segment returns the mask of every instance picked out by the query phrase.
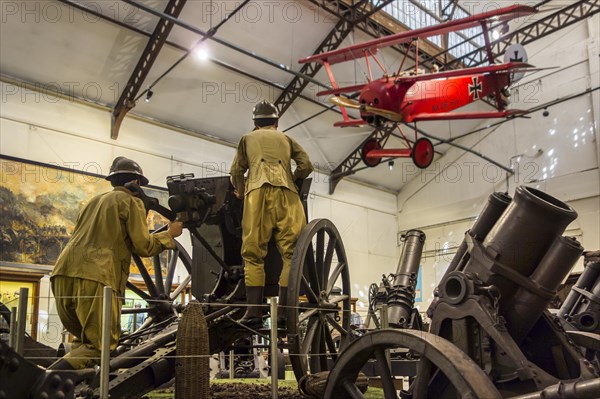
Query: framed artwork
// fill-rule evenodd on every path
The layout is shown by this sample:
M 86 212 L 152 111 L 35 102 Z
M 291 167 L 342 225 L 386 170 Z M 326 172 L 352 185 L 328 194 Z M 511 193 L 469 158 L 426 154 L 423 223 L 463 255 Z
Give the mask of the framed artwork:
M 103 175 L 79 171 L 57 165 L 46 164 L 0 155 L 0 263 L 53 266 L 72 233 L 80 210 L 88 200 L 96 195 L 112 190 L 110 183 L 104 179 Z M 158 198 L 161 204 L 166 204 L 169 195 L 165 189 L 145 186 L 144 190 L 147 195 Z M 150 211 L 148 217 L 148 224 L 151 231 L 167 223 L 166 219 L 157 213 Z M 151 259 L 143 259 L 149 271 L 153 270 Z M 132 262 L 131 275 L 139 274 L 137 267 Z M 88 170 L 100 171 L 100 165 L 94 164 Z M 166 270 L 166 251 L 162 263 Z

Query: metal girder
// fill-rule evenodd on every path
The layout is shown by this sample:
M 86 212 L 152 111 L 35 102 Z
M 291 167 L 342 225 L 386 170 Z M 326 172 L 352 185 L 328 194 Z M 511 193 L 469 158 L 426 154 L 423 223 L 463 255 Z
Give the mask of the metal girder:
M 376 139 L 382 148 L 386 141 L 396 128 L 396 124 L 386 124 L 375 130 L 339 165 L 331 172 L 329 179 L 329 195 L 333 194 L 338 183 L 345 177 L 354 174 L 354 169 L 362 160 L 361 154 L 363 146 L 368 140 Z
M 365 18 L 355 22 L 355 27 L 376 38 L 381 36 L 392 35 L 400 31 L 391 29 L 389 25 L 379 21 L 371 15 L 371 18 Z M 309 1 L 341 19 L 346 18 L 351 7 L 350 1 L 346 0 L 311 0 Z M 447 61 L 442 57 L 427 51 L 426 46 L 419 46 L 418 52 L 419 64 L 428 68 L 432 68 L 434 64 L 443 64 Z M 409 42 L 396 45 L 390 47 L 412 59 L 416 59 L 415 46 L 411 46 Z M 372 1 L 374 8 L 384 8 L 381 4 L 388 2 L 376 1 Z M 453 59 L 454 57 L 445 53 L 446 57 Z M 410 30 L 405 28 L 403 30 Z
M 449 20 L 453 18 L 454 13 L 458 5 L 458 0 L 449 0 L 442 10 L 442 16 L 446 18 L 445 19 Z
M 339 47 L 352 30 L 357 22 L 367 18 L 394 0 L 387 0 L 379 2 L 373 2 L 366 0 L 361 0 L 360 2 L 342 12 L 341 17 L 335 26 L 317 48 L 313 54 L 317 54 L 333 50 Z M 300 70 L 302 76 L 296 75 L 276 100 L 275 104 L 279 109 L 282 116 L 309 83 L 305 76 L 315 77 L 322 67 L 321 63 L 305 63 Z
M 491 43 L 494 57 L 498 57 L 503 55 L 508 47 L 513 43 L 518 43 L 525 45 L 587 18 L 599 12 L 600 10 L 600 0 L 580 0 L 572 4 L 535 22 L 506 35 L 500 40 Z M 449 62 L 445 65 L 444 69 L 454 69 L 462 65 L 472 67 L 482 64 L 487 61 L 486 49 L 483 47 L 470 52 Z
M 119 132 L 120 126 L 126 115 L 135 105 L 135 99 L 141 87 L 165 42 L 174 24 L 170 21 L 161 18 L 158 22 L 151 37 L 150 38 L 119 99 L 112 112 L 111 125 L 111 139 L 117 139 Z M 176 18 L 179 16 L 187 0 L 170 0 L 165 9 L 164 13 Z

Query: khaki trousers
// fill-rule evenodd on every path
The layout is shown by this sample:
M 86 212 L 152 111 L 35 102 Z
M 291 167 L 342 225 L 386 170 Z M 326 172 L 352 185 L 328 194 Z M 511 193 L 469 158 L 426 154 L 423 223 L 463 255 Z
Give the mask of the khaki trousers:
M 265 285 L 264 259 L 267 253 L 268 244 L 273 234 L 276 241 L 278 249 L 282 257 L 283 265 L 282 271 L 279 277 L 279 287 L 287 287 L 292 257 L 295 245 L 299 235 L 306 222 L 303 206 L 297 193 L 283 187 L 277 187 L 266 184 L 259 188 L 251 191 L 245 196 L 242 223 L 242 243 L 241 254 L 244 261 L 245 283 L 249 287 Z
M 59 275 L 51 277 L 51 284 L 57 308 L 57 312 L 64 326 L 75 338 L 72 344 L 72 350 L 63 357 L 74 369 L 79 369 L 93 366 L 99 364 L 101 343 L 102 325 L 102 319 L 103 285 L 95 281 Z M 121 311 L 120 300 L 113 290 L 110 350 L 115 350 L 120 336 L 120 317 Z

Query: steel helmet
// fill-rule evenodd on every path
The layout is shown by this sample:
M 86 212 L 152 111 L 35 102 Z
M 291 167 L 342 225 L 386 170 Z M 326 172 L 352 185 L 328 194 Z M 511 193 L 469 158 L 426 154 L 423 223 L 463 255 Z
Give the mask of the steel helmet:
M 259 119 L 274 118 L 276 119 L 279 118 L 279 113 L 277 107 L 273 104 L 265 100 L 264 100 L 259 103 L 253 108 L 253 120 Z
M 143 186 L 147 185 L 149 181 L 143 174 L 141 167 L 134 161 L 128 158 L 120 156 L 113 160 L 112 164 L 110 168 L 109 174 L 106 178 L 106 180 L 110 180 L 112 176 L 120 174 L 130 174 L 137 175 L 140 181 L 140 185 Z

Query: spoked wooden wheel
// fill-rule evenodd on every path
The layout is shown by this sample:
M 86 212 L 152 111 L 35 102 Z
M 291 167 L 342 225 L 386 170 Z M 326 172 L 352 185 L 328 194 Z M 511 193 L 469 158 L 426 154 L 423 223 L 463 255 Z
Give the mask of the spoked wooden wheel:
M 481 398 L 492 399 L 501 398 L 500 394 L 483 370 L 462 351 L 450 342 L 438 336 L 425 332 L 413 330 L 385 329 L 370 332 L 350 343 L 340 355 L 329 376 L 323 397 L 344 399 L 349 398 L 358 399 L 366 398 L 356 385 L 357 377 L 363 366 L 371 359 L 376 359 L 376 367 L 380 375 L 385 399 L 397 399 L 400 387 L 395 384 L 398 375 L 394 375 L 394 366 L 390 367 L 386 355 L 386 351 L 398 348 L 407 348 L 420 355 L 421 359 L 417 367 L 418 375 L 425 374 L 432 377 L 420 379 L 424 384 L 420 387 L 410 387 L 413 399 L 440 398 Z
M 343 244 L 338 231 L 331 221 L 324 219 L 318 219 L 311 222 L 303 229 L 297 242 L 292 261 L 289 282 L 287 302 L 290 306 L 287 310 L 288 340 L 290 347 L 290 361 L 297 380 L 308 374 L 330 370 L 338 355 L 339 348 L 343 348 L 349 335 L 351 310 L 349 268 Z
M 175 301 L 191 282 L 191 266 L 192 262 L 191 258 L 183 246 L 175 240 L 177 247 L 176 249 L 168 251 L 166 270 L 163 270 L 161 263 L 160 255 L 152 257 L 153 269 L 153 273 L 151 274 L 139 256 L 133 254 L 133 259 L 145 284 L 144 290 L 130 280 L 127 283 L 127 288 L 131 290 L 141 298 L 146 301 L 147 305 L 145 308 L 123 309 L 123 314 L 130 314 L 147 313 L 148 316 L 132 335 L 122 337 L 129 340 L 132 336 L 149 333 L 158 323 L 162 324 L 175 316 Z M 182 263 L 187 271 L 187 276 L 180 281 L 175 289 L 174 277 L 178 260 Z

